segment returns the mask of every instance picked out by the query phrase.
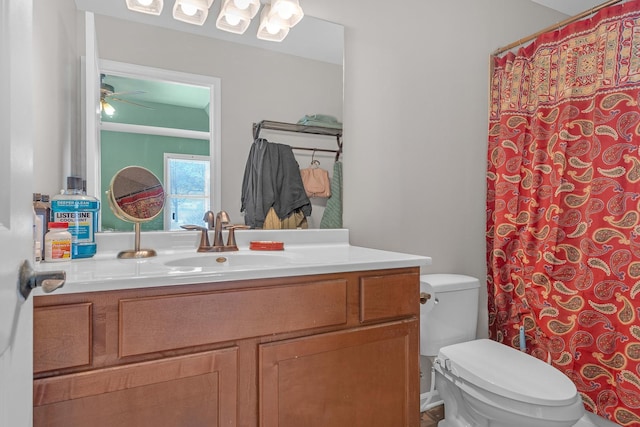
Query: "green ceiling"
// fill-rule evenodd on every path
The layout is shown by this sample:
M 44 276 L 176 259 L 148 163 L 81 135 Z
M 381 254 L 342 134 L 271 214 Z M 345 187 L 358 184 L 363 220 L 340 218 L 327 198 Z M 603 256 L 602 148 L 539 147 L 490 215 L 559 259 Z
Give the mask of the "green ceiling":
M 147 102 L 202 109 L 207 108 L 210 102 L 210 92 L 208 87 L 188 85 L 164 81 L 145 79 L 138 79 L 134 78 L 110 75 L 105 75 L 103 82 L 113 86 L 115 95 L 106 99 L 116 107 L 118 102 L 112 98 L 118 98 L 143 105 Z

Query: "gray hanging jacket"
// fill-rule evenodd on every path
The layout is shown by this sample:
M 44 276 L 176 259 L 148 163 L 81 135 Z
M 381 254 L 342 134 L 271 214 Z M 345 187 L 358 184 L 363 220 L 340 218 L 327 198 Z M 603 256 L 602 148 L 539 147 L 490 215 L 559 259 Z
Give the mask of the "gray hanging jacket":
M 267 213 L 272 206 L 280 219 L 284 219 L 288 217 L 295 211 L 299 209 L 308 217 L 312 210 L 310 201 L 306 194 L 300 173 L 300 169 L 290 146 L 284 144 L 272 143 L 260 137 L 252 145 L 245 169 L 242 188 L 241 205 L 241 212 L 245 212 L 245 224 L 253 228 L 262 228 Z

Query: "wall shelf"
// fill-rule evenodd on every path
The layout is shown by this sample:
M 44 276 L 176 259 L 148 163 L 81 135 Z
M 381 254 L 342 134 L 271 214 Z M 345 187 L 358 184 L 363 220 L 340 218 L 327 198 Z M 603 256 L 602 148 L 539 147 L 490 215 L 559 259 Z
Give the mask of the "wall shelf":
M 253 124 L 253 130 L 254 140 L 260 137 L 261 130 L 273 130 L 277 131 L 310 134 L 335 137 L 338 146 L 337 150 L 333 149 L 298 147 L 290 147 L 295 150 L 300 150 L 337 153 L 336 154 L 335 160 L 338 160 L 342 151 L 342 128 L 335 128 L 319 126 L 310 126 L 301 124 L 297 124 L 274 121 L 264 120 Z
M 319 126 L 312 126 L 274 121 L 264 120 L 253 124 L 254 136 L 258 137 L 261 129 L 312 134 L 331 136 L 342 137 L 342 128 L 335 128 Z

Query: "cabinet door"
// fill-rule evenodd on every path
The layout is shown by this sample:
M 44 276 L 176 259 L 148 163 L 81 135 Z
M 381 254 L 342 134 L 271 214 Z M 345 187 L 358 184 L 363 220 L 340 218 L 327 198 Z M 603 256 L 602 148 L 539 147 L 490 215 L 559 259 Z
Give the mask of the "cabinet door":
M 61 376 L 34 381 L 34 426 L 67 427 L 103 427 L 214 426 L 236 426 L 237 390 L 237 347 L 225 349 Z
M 87 366 L 91 365 L 92 321 L 92 303 L 77 303 L 73 304 L 41 307 L 35 307 L 33 315 L 34 331 L 33 370 L 35 374 L 47 371 L 75 367 Z
M 261 427 L 419 427 L 419 379 L 418 320 L 410 320 L 260 345 L 259 350 L 259 402 Z

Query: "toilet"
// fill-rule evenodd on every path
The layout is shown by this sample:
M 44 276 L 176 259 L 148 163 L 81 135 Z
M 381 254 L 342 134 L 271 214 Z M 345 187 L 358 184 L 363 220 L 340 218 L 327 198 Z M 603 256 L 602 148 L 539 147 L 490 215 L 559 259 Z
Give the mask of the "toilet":
M 480 285 L 479 280 L 468 276 L 449 274 L 430 274 L 421 276 L 421 296 L 427 301 L 421 305 L 420 322 L 420 353 L 433 359 L 435 390 L 444 403 L 445 419 L 439 422 L 439 427 L 514 427 L 552 427 L 611 426 L 615 425 L 586 411 L 574 384 L 559 370 L 528 354 L 488 339 L 475 339 Z

